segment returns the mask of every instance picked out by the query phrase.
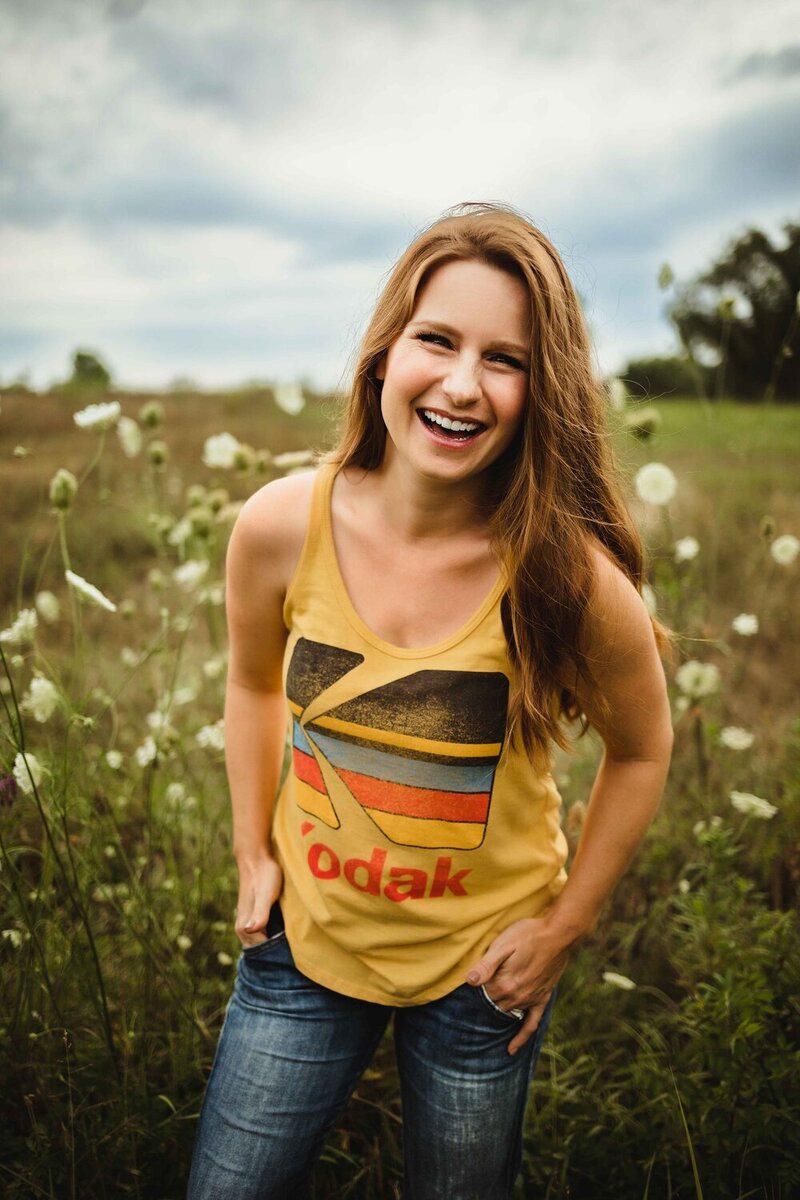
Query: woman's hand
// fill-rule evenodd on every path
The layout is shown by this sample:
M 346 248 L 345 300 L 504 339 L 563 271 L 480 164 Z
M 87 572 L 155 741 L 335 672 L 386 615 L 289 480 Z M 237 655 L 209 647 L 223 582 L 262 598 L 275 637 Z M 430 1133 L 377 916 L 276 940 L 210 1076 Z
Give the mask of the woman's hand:
M 515 1008 L 527 1010 L 522 1026 L 508 1046 L 509 1053 L 515 1054 L 534 1034 L 550 997 L 567 964 L 570 950 L 575 940 L 556 930 L 547 917 L 522 919 L 511 924 L 494 939 L 483 956 L 466 974 L 467 982 L 474 986 L 486 985 L 486 990 L 492 1001 L 505 1011 Z
M 255 858 L 239 858 L 237 862 L 239 871 L 239 892 L 236 914 L 235 931 L 244 948 L 254 946 L 266 940 L 266 927 L 272 905 L 279 896 L 282 885 L 282 871 L 275 859 L 265 853 Z

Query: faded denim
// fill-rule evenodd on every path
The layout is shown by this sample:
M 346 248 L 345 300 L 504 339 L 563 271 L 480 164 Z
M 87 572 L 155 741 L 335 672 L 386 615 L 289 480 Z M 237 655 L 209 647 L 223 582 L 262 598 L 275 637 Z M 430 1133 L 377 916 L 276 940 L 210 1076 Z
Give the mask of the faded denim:
M 188 1190 L 188 1200 L 297 1200 L 304 1195 L 310 1172 L 337 1117 L 374 1054 L 392 1014 L 398 1067 L 402 1088 L 405 1200 L 509 1200 L 521 1162 L 522 1128 L 530 1081 L 552 1013 L 554 993 L 534 1036 L 514 1057 L 506 1049 L 522 1019 L 497 1008 L 483 991 L 464 984 L 441 999 L 416 1006 L 394 1008 L 354 999 L 315 984 L 295 967 L 277 904 L 270 918 L 267 941 L 242 953 L 201 1111 Z

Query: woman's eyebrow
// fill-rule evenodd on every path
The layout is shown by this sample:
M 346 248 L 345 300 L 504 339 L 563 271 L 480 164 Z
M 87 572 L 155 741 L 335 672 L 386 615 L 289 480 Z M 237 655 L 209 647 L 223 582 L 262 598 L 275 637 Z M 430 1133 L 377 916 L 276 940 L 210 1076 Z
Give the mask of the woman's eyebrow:
M 410 322 L 416 326 L 423 325 L 447 333 L 452 336 L 458 336 L 458 330 L 446 323 L 435 319 L 417 318 Z M 502 340 L 494 340 L 488 348 L 507 350 L 521 356 L 527 355 L 529 351 L 528 347 L 514 342 Z

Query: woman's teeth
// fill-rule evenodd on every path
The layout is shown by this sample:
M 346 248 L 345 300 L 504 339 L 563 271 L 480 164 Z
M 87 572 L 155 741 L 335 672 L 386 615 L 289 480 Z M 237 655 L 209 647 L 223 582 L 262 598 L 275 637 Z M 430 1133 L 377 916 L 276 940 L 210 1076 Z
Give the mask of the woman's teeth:
M 430 410 L 422 410 L 422 415 L 427 422 L 434 424 L 450 433 L 465 435 L 469 435 L 477 431 L 482 427 L 480 422 L 454 420 Z

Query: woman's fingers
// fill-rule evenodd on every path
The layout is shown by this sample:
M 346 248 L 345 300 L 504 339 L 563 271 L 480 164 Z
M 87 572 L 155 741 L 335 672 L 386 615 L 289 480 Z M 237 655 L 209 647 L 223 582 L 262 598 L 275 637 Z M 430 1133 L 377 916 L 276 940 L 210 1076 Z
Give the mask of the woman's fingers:
M 509 1044 L 508 1049 L 509 1054 L 516 1054 L 536 1032 L 545 1009 L 552 993 L 537 1001 L 528 1009 L 521 1028 Z
M 260 866 L 257 872 L 249 871 L 246 877 L 241 881 L 235 926 L 235 932 L 244 946 L 250 946 L 265 941 L 266 929 L 272 905 L 280 893 L 282 876 L 280 870 L 272 860 Z

